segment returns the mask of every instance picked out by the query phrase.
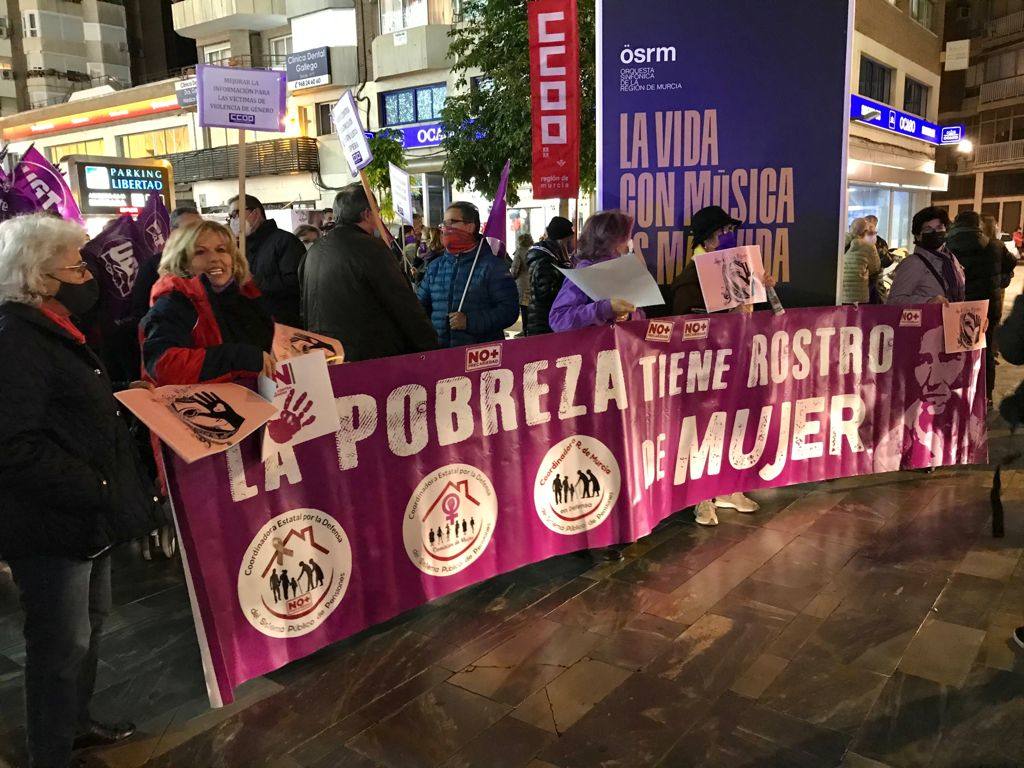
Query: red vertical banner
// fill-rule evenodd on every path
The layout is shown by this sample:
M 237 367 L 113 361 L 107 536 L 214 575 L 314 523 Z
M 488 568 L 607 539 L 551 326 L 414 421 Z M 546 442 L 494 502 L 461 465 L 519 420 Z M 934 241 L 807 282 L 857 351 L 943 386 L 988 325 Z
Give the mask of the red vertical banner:
M 580 95 L 579 49 L 576 0 L 530 0 L 528 8 L 532 109 L 532 169 L 533 197 L 537 199 L 558 198 L 576 198 L 579 188 L 579 150 L 580 138 L 579 117 Z

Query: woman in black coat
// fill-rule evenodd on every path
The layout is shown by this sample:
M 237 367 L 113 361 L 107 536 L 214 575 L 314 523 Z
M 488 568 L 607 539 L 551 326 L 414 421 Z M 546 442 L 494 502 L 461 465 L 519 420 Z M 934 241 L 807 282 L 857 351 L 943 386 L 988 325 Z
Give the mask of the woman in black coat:
M 87 237 L 78 225 L 43 214 L 15 218 L 0 224 L 0 354 L 5 376 L 0 407 L 0 557 L 7 561 L 20 592 L 25 617 L 27 738 L 32 766 L 67 766 L 73 748 L 113 743 L 135 731 L 130 724 L 105 725 L 92 721 L 88 710 L 96 675 L 98 642 L 111 601 L 109 552 L 114 545 L 143 536 L 164 522 L 152 488 L 146 487 L 144 470 L 103 366 L 72 319 L 87 312 L 98 298 L 98 286 L 78 252 Z

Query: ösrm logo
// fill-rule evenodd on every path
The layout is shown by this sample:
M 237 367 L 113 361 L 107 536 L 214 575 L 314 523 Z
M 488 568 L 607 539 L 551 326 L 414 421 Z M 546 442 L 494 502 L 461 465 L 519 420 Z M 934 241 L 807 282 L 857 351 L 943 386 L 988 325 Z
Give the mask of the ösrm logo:
M 635 47 L 625 44 L 620 54 L 620 61 L 624 64 L 631 64 L 675 62 L 677 58 L 677 50 L 675 46 L 642 47 Z

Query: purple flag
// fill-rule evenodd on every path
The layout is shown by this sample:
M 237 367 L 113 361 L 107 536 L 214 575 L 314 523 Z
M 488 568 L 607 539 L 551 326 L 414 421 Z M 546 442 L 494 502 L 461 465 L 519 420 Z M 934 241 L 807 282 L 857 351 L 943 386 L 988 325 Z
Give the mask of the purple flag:
M 31 202 L 35 210 L 56 212 L 63 218 L 84 224 L 79 208 L 68 185 L 60 171 L 55 167 L 32 145 L 26 152 L 14 170 L 10 189 L 19 194 L 21 198 Z
M 506 192 L 510 170 L 510 160 L 507 160 L 502 172 L 496 195 L 485 226 L 483 230 L 483 234 L 495 255 L 499 255 L 505 250 L 506 218 Z
M 162 252 L 167 239 L 170 233 L 170 216 L 162 197 L 159 193 L 150 193 L 145 206 L 139 214 L 137 220 L 138 228 L 141 233 L 150 252 L 154 254 Z
M 90 266 L 101 287 L 101 304 L 103 320 L 115 325 L 126 317 L 130 310 L 131 293 L 141 265 L 148 260 L 154 258 L 137 224 L 130 215 L 125 214 L 107 224 L 97 237 L 89 241 L 82 249 L 82 256 Z

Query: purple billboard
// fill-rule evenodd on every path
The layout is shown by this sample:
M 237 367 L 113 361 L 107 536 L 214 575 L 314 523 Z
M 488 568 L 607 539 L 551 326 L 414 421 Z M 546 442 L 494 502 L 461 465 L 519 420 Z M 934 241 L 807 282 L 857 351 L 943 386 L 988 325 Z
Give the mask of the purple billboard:
M 739 229 L 739 245 L 759 245 L 767 271 L 779 281 L 778 291 L 786 306 L 834 305 L 844 216 L 852 3 L 847 0 L 759 2 L 736 0 L 680 4 L 674 0 L 648 0 L 640 14 L 633 0 L 597 0 L 598 201 L 601 209 L 620 208 L 632 212 L 637 222 L 634 241 L 660 285 L 667 287 L 682 270 L 692 249 L 688 228 L 692 214 L 707 205 L 718 205 L 745 224 Z

